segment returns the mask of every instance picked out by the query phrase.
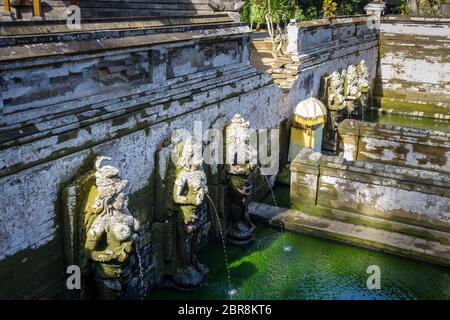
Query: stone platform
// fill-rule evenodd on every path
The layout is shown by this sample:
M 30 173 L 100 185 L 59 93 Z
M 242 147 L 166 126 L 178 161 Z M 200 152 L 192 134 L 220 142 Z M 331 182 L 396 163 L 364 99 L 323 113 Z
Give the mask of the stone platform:
M 283 208 L 277 208 L 273 206 L 261 203 L 253 202 L 250 206 L 249 211 L 253 218 L 263 222 L 271 226 L 276 226 L 281 223 L 286 230 L 314 235 L 376 250 L 434 263 L 446 266 L 450 266 L 450 245 L 435 241 L 432 241 L 420 236 L 414 236 L 401 233 L 402 229 L 412 228 L 411 226 L 397 222 L 389 221 L 376 218 L 368 218 L 374 223 L 384 223 L 388 224 L 392 227 L 390 231 L 343 221 L 334 220 L 294 210 Z M 417 234 L 426 233 L 446 241 L 450 240 L 450 233 L 433 230 L 415 226 Z M 361 215 L 343 211 L 337 210 L 342 217 L 346 217 L 347 219 L 356 218 Z

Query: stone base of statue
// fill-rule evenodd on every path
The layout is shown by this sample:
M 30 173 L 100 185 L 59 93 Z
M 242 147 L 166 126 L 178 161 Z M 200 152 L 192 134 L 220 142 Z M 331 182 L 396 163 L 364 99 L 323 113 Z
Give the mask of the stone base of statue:
M 203 264 L 199 262 L 188 266 L 182 270 L 173 277 L 173 282 L 176 287 L 187 290 L 191 289 L 192 290 L 198 288 L 206 279 L 208 275 L 209 269 Z
M 172 281 L 174 286 L 180 289 L 191 290 L 196 288 L 203 283 L 206 279 L 209 271 L 207 267 L 198 261 L 196 255 L 199 232 L 201 228 L 207 221 L 207 208 L 206 203 L 202 203 L 200 206 L 188 205 L 182 205 L 178 207 L 184 219 L 181 226 L 182 232 L 178 250 L 180 256 L 177 257 L 179 264 L 178 271 L 173 277 Z
M 239 175 L 229 174 L 229 178 L 228 183 L 229 187 L 230 209 L 230 220 L 227 231 L 227 237 L 229 242 L 236 244 L 245 244 L 249 242 L 253 239 L 253 234 L 256 228 L 250 220 L 248 212 L 248 207 L 252 186 L 251 175 Z
M 96 263 L 95 268 L 94 275 L 96 286 L 96 290 L 95 295 L 96 299 L 103 300 L 114 300 L 121 299 L 126 289 L 128 283 L 131 278 L 131 262 L 129 258 L 125 265 L 121 264 L 116 264 Z

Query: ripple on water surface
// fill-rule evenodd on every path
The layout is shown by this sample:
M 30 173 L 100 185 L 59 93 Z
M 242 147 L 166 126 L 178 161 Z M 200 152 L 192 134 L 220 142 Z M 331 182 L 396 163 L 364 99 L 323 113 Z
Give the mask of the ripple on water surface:
M 227 250 L 229 255 L 230 271 L 233 293 L 229 294 L 222 247 L 220 243 L 211 245 L 200 259 L 210 267 L 210 276 L 207 284 L 194 292 L 181 292 L 158 290 L 152 292 L 149 299 L 325 299 L 450 299 L 450 269 L 395 256 L 372 251 L 318 238 L 290 233 L 285 233 L 284 240 L 280 231 L 258 225 L 256 240 L 247 246 L 237 246 L 228 245 Z M 366 269 L 371 265 L 379 265 L 381 272 L 381 290 L 367 290 L 366 282 L 369 275 Z M 291 247 L 286 252 L 285 247 Z

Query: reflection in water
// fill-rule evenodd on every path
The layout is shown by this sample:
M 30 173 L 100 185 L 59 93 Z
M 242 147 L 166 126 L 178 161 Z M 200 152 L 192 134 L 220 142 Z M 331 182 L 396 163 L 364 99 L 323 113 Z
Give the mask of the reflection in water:
M 450 269 L 347 245 L 336 242 L 287 232 L 286 239 L 291 246 L 291 252 L 283 252 L 283 239 L 279 231 L 257 224 L 256 240 L 246 247 L 231 246 L 227 247 L 228 251 L 230 271 L 235 290 L 233 298 L 240 299 L 450 299 Z M 208 283 L 195 292 L 183 292 L 155 290 L 150 295 L 149 299 L 226 299 L 225 293 L 228 285 L 224 275 L 226 271 L 221 244 L 212 244 L 202 256 L 211 271 Z M 367 290 L 366 282 L 369 275 L 366 271 L 369 265 L 378 265 L 381 270 L 381 290 Z

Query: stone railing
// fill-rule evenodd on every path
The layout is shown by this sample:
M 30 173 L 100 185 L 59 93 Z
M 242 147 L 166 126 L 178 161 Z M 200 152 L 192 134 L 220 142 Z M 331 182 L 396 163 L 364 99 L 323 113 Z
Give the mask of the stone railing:
M 297 22 L 290 23 L 287 28 L 288 37 L 287 52 L 291 54 L 294 59 L 302 59 L 303 56 L 323 51 L 328 52 L 334 48 L 339 48 L 346 45 L 351 45 L 355 43 L 361 44 L 363 42 L 369 41 L 377 37 L 377 29 L 369 27 L 369 16 L 362 15 L 360 16 L 338 17 L 334 18 Z
M 339 152 L 342 152 L 345 160 L 363 160 L 388 164 L 406 166 L 414 168 L 444 172 L 450 172 L 450 133 L 439 132 L 430 130 L 364 122 L 347 119 L 340 124 L 338 129 L 339 135 Z

